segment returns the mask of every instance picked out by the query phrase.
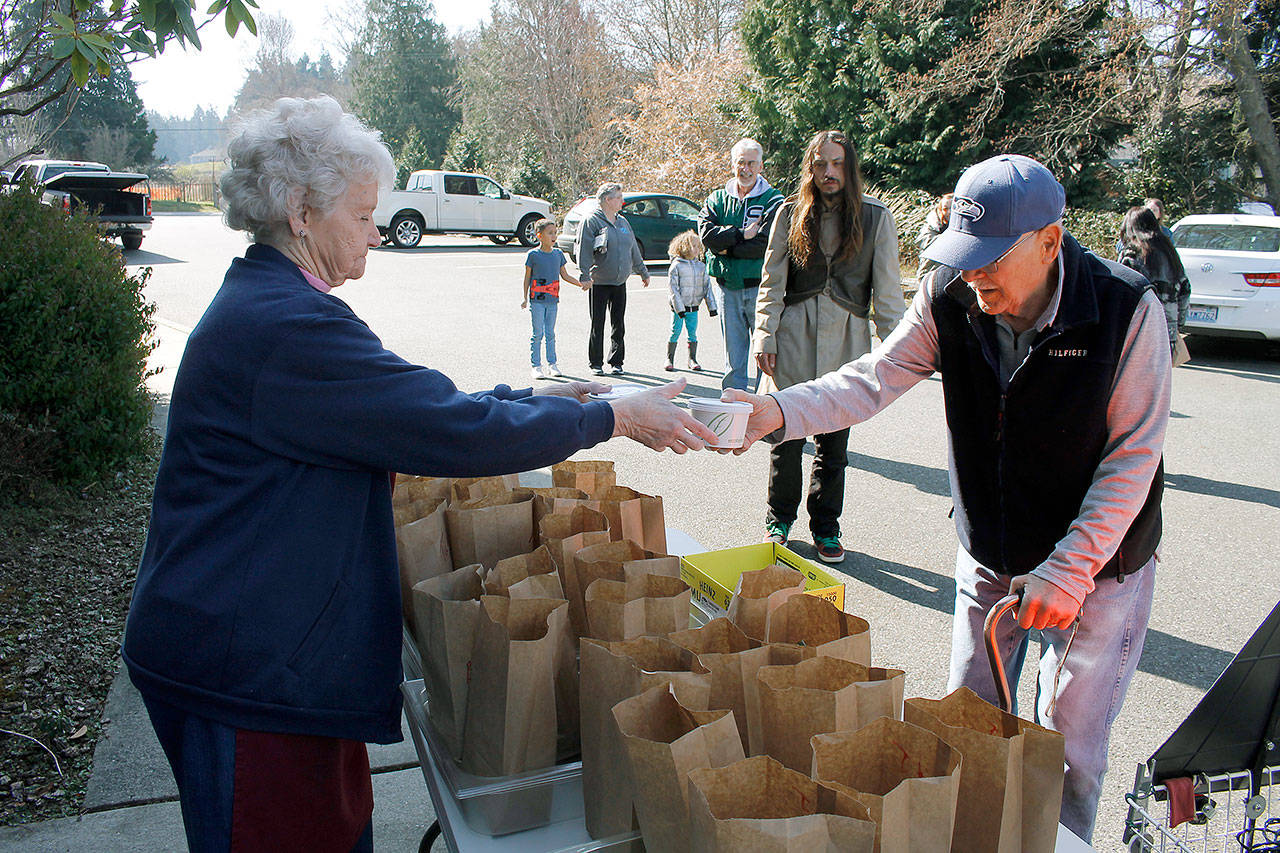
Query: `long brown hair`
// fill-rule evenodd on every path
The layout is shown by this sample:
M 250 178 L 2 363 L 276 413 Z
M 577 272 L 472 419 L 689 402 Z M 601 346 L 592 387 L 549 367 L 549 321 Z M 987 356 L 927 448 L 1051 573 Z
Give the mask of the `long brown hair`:
M 1149 258 L 1154 252 L 1163 255 L 1175 274 L 1175 283 L 1186 275 L 1180 257 L 1172 243 L 1162 229 L 1153 211 L 1146 206 L 1130 208 L 1123 217 L 1121 229 L 1121 240 L 1124 245 L 1133 249 L 1144 263 L 1148 263 Z
M 836 260 L 847 261 L 861 249 L 864 236 L 862 232 L 862 207 L 863 187 L 857 152 L 843 132 L 832 130 L 818 132 L 812 137 L 803 154 L 797 192 L 791 198 L 793 206 L 788 234 L 788 246 L 792 258 L 802 266 L 807 264 L 814 250 L 819 250 L 819 212 L 821 208 L 821 194 L 812 171 L 812 163 L 824 144 L 833 143 L 842 147 L 844 154 L 845 181 L 843 185 L 840 229 L 841 241 Z

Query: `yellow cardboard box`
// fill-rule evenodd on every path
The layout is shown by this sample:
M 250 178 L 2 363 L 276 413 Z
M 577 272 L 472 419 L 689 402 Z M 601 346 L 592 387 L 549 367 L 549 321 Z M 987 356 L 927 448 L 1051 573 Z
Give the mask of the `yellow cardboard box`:
M 806 593 L 815 595 L 831 602 L 840 610 L 844 609 L 845 589 L 843 583 L 813 562 L 802 557 L 783 546 L 770 542 L 690 555 L 681 558 L 681 578 L 691 588 L 694 602 L 711 617 L 726 615 L 739 577 L 743 572 L 757 570 L 776 564 L 792 567 L 805 575 Z

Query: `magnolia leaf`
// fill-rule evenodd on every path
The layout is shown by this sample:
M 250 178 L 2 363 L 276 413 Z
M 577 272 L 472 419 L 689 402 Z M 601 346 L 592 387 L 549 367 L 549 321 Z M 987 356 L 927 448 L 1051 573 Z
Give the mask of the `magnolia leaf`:
M 247 30 L 255 37 L 259 34 L 256 22 L 251 13 L 245 8 L 243 3 L 240 3 L 241 7 L 241 11 L 238 16 L 244 24 Z M 256 4 L 250 2 L 256 9 Z
M 154 31 L 157 29 L 158 16 L 156 2 L 155 0 L 138 0 L 136 8 L 138 16 L 146 27 Z
M 228 0 L 217 0 L 207 9 L 206 14 L 210 16 L 214 16 L 220 13 L 228 4 Z
M 74 32 L 76 28 L 74 20 L 68 16 L 59 12 L 54 11 L 50 13 L 50 19 L 62 30 L 70 32 Z
M 76 39 L 71 36 L 59 36 L 53 40 L 51 48 L 51 55 L 56 60 L 64 60 L 74 52 Z
M 71 73 L 78 86 L 83 86 L 87 83 L 90 67 L 89 62 L 85 59 L 83 55 L 76 51 L 71 54 L 70 59 Z
M 109 49 L 113 46 L 113 42 L 107 38 L 96 33 L 82 33 L 79 37 L 81 41 L 101 49 Z

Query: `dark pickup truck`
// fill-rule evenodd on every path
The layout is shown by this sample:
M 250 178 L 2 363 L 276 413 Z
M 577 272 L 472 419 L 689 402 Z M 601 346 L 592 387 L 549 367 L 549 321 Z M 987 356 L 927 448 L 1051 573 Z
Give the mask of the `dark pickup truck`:
M 102 163 L 54 160 L 29 160 L 20 164 L 10 180 L 15 184 L 30 181 L 42 191 L 42 200 L 47 204 L 68 211 L 86 208 L 95 215 L 108 237 L 119 237 L 126 251 L 140 248 L 145 231 L 150 229 L 153 220 L 149 194 L 132 188 L 149 180 L 144 174 L 113 171 Z

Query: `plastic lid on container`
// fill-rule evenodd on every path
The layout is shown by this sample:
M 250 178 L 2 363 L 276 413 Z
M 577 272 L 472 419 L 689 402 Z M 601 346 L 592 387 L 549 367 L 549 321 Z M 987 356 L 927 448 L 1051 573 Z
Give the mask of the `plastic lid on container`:
M 621 399 L 628 396 L 648 390 L 648 386 L 632 383 L 620 383 L 613 385 L 612 390 L 607 392 L 593 393 L 588 394 L 588 397 L 593 400 L 609 401 Z

